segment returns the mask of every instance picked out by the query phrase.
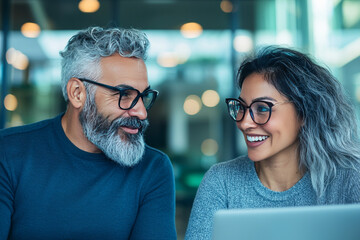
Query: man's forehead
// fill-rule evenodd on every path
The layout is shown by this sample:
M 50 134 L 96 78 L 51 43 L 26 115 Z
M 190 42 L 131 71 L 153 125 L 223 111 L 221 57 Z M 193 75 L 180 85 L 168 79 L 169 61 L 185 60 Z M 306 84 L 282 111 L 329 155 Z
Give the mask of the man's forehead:
M 110 85 L 114 86 L 125 85 L 130 86 L 142 91 L 148 86 L 147 71 L 146 66 L 143 60 L 138 58 L 132 57 L 131 58 L 123 57 L 118 54 L 102 58 L 101 61 L 102 73 L 101 82 Z
M 114 55 L 109 56 L 101 59 L 101 63 L 103 66 L 107 65 L 111 66 L 116 64 L 119 67 L 123 66 L 125 68 L 131 67 L 134 69 L 132 70 L 142 71 L 146 70 L 146 66 L 143 60 L 139 58 L 133 57 L 124 57 L 118 54 L 114 54 Z
M 137 60 L 138 71 L 144 71 L 145 70 L 146 72 L 146 65 L 142 59 L 135 58 L 136 62 Z

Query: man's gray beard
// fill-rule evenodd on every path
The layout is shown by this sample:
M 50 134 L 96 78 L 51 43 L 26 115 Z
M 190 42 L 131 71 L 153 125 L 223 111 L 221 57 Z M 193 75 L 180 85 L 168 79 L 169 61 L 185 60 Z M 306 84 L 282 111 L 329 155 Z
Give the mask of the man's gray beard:
M 87 98 L 84 108 L 80 113 L 79 118 L 81 124 L 83 128 L 84 135 L 109 158 L 118 163 L 124 166 L 129 167 L 135 166 L 141 159 L 144 153 L 145 145 L 143 135 L 148 125 L 148 120 L 140 120 L 136 117 L 120 118 L 110 121 L 98 112 L 95 102 Z M 120 129 L 121 126 L 130 127 L 139 129 L 138 134 L 129 134 Z

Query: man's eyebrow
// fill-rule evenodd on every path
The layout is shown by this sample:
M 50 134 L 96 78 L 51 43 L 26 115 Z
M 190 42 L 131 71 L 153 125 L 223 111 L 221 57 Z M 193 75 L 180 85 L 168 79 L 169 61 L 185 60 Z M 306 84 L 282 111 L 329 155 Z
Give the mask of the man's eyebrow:
M 122 84 L 115 86 L 116 88 L 123 89 L 125 88 L 126 89 L 135 89 L 135 88 L 129 85 L 125 84 Z M 150 88 L 150 84 L 149 86 L 143 91 L 149 90 Z
M 117 88 L 134 88 L 132 86 L 125 84 L 120 84 L 115 86 Z

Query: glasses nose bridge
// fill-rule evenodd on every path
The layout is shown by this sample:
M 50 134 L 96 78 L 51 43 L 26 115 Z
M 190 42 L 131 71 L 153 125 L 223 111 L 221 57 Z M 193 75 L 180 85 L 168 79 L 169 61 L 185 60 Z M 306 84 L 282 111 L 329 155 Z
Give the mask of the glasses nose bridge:
M 244 120 L 246 116 L 247 112 L 248 109 L 248 111 L 250 116 L 252 120 L 252 121 L 256 123 L 254 119 L 254 116 L 253 111 L 251 107 L 252 107 L 252 103 L 248 106 L 243 106 L 245 107 L 244 114 L 242 118 L 242 120 Z
M 139 98 L 141 98 L 143 100 L 147 93 L 146 91 L 142 92 L 141 94 L 139 91 L 137 97 L 136 98 L 138 102 Z
M 134 105 L 137 105 L 139 101 L 140 97 L 142 101 L 145 108 L 146 108 L 144 103 L 143 100 L 143 96 L 145 95 L 144 92 L 142 93 L 136 89 L 135 89 L 137 93 L 137 94 L 133 101 L 132 102 L 131 107 L 132 105 L 132 108 L 136 106 Z

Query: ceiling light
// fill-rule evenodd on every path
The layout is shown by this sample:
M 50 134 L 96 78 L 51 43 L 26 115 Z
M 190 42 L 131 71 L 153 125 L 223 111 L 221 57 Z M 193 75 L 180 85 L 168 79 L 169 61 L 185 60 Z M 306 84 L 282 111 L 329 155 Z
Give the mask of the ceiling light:
M 24 23 L 21 27 L 21 33 L 26 37 L 31 38 L 35 38 L 39 36 L 41 29 L 40 31 L 40 26 L 38 24 L 30 22 L 26 22 L 28 23 Z
M 100 4 L 98 0 L 81 0 L 79 3 L 78 8 L 79 6 L 80 11 L 87 13 L 91 13 L 95 12 L 100 8 Z
M 232 12 L 233 10 L 233 5 L 231 1 L 227 0 L 222 0 L 220 4 L 220 7 L 223 12 L 228 13 Z
M 202 26 L 199 24 L 194 22 L 190 22 L 190 23 L 183 24 L 180 29 L 182 35 L 186 38 L 196 38 L 200 36 L 202 34 L 203 30 Z

